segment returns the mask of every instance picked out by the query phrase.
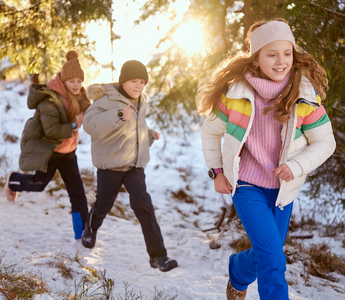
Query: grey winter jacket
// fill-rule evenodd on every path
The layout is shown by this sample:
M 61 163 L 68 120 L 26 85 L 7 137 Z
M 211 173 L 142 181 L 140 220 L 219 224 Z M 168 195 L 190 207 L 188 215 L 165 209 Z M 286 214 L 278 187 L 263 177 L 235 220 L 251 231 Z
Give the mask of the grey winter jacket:
M 91 147 L 92 161 L 94 166 L 100 169 L 117 169 L 127 167 L 144 167 L 149 161 L 149 148 L 150 144 L 149 139 L 154 139 L 150 133 L 145 120 L 146 114 L 146 94 L 141 94 L 140 99 L 139 107 L 138 111 L 128 99 L 118 92 L 117 88 L 120 87 L 116 84 L 104 84 L 102 85 L 92 85 L 88 87 L 87 92 L 88 98 L 94 100 L 93 104 L 89 107 L 84 116 L 83 125 L 84 130 L 91 136 L 92 143 Z M 117 115 L 119 110 L 124 108 L 129 104 L 134 111 L 131 119 L 127 121 L 121 121 Z
M 34 116 L 27 121 L 24 128 L 21 139 L 21 153 L 19 159 L 19 166 L 22 171 L 39 171 L 46 172 L 49 159 L 55 148 L 64 141 L 63 140 L 72 136 L 73 130 L 70 123 L 68 122 L 62 97 L 57 93 L 49 89 L 46 89 L 46 85 L 39 85 L 31 85 L 30 88 L 27 103 L 29 109 L 36 109 Z

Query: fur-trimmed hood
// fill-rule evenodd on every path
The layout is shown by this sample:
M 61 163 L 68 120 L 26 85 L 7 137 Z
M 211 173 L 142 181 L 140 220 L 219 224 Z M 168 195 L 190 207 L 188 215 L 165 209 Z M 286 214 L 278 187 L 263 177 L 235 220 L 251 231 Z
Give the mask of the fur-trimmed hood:
M 121 94 L 118 90 L 120 86 L 118 83 L 114 83 L 116 84 L 96 84 L 90 85 L 87 89 L 87 97 L 92 100 L 95 101 L 101 98 L 106 95 L 110 101 L 111 100 L 130 101 L 125 96 Z M 147 97 L 145 93 L 142 93 L 140 97 L 140 101 L 142 102 L 146 102 Z
M 95 101 L 97 100 L 106 94 L 107 95 L 111 95 L 111 94 L 120 96 L 120 94 L 118 91 L 119 84 L 92 84 L 94 85 L 90 85 L 87 89 L 87 97 L 92 100 Z

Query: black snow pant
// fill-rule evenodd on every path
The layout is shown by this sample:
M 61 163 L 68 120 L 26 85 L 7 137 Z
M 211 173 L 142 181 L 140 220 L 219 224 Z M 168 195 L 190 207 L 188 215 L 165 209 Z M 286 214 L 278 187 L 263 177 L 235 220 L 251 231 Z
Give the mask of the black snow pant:
M 150 257 L 154 258 L 166 256 L 167 252 L 165 248 L 161 231 L 156 219 L 150 195 L 146 191 L 144 168 L 133 168 L 126 172 L 103 169 L 98 169 L 97 174 L 97 192 L 96 201 L 90 211 L 89 217 L 87 221 L 89 226 L 94 233 L 100 227 L 104 219 L 112 208 L 122 185 L 124 185 L 130 196 L 130 205 L 141 225 L 147 251 Z
M 54 152 L 48 162 L 47 172 L 36 171 L 35 174 L 12 173 L 9 179 L 9 187 L 12 191 L 16 191 L 20 192 L 24 191 L 37 192 L 43 191 L 53 177 L 57 170 L 59 171 L 66 187 L 66 189 L 69 195 L 72 209 L 72 217 L 73 227 L 75 235 L 75 239 L 80 239 L 87 219 L 88 211 L 87 201 L 82 180 L 80 174 L 77 162 L 75 151 L 65 154 Z

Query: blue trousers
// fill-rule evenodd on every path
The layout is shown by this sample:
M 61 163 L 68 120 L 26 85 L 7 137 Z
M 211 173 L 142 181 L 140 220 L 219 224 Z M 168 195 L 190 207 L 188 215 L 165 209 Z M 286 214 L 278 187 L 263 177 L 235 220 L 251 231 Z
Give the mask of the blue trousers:
M 37 192 L 43 191 L 53 177 L 58 169 L 65 184 L 65 186 L 70 198 L 72 213 L 72 217 L 73 227 L 75 235 L 75 239 L 80 239 L 82 235 L 88 212 L 88 207 L 83 184 L 78 167 L 75 151 L 65 154 L 54 152 L 48 162 L 47 172 L 36 171 L 35 174 L 12 173 L 9 179 L 9 187 L 12 191 L 16 191 L 20 192 L 24 191 Z
M 252 248 L 230 256 L 229 263 L 229 275 L 232 286 L 236 289 L 242 291 L 247 289 L 248 285 L 257 280 L 260 299 L 265 300 L 288 300 L 288 286 L 285 278 L 286 264 L 286 260 L 283 248 L 289 225 L 292 208 L 292 203 L 286 206 L 282 211 L 279 207 L 275 207 L 275 204 L 279 189 L 269 189 L 251 185 L 239 181 L 233 200 L 234 206 L 252 244 Z
M 146 245 L 146 249 L 150 257 L 154 258 L 166 256 L 167 252 L 165 247 L 160 229 L 156 219 L 150 195 L 146 192 L 145 174 L 143 168 L 133 168 L 126 172 L 104 169 L 98 169 L 97 174 L 97 190 L 96 201 L 90 211 L 89 217 L 86 224 L 95 231 L 101 226 L 104 219 L 112 208 L 122 185 L 124 184 L 129 194 L 131 207 L 140 223 Z

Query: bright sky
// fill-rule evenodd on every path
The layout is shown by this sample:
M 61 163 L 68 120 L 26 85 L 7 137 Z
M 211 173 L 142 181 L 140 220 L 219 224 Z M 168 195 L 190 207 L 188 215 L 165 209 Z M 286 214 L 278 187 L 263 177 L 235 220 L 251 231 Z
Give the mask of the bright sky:
M 170 14 L 152 17 L 136 26 L 134 25 L 134 21 L 138 19 L 141 14 L 140 9 L 147 0 L 127 1 L 129 0 L 116 0 L 116 5 L 113 6 L 113 17 L 116 21 L 113 28 L 113 32 L 122 38 L 113 41 L 113 56 L 111 52 L 110 31 L 110 25 L 93 23 L 88 26 L 87 32 L 91 40 L 96 41 L 96 50 L 94 54 L 99 63 L 104 64 L 109 64 L 113 60 L 114 67 L 117 69 L 113 74 L 114 81 L 118 80 L 119 74 L 122 64 L 128 60 L 135 59 L 140 61 L 145 64 L 149 62 L 153 55 L 159 51 L 155 48 L 161 38 L 163 38 L 172 25 L 181 20 L 182 17 L 188 8 L 189 1 L 185 0 L 179 0 L 174 5 L 178 16 L 173 23 L 169 20 Z M 178 28 L 173 39 L 189 52 L 193 52 L 193 48 L 200 46 L 202 38 L 200 27 L 193 23 L 189 22 L 181 28 Z M 89 83 L 111 82 L 112 78 L 110 68 L 106 69 L 101 70 L 98 78 L 90 81 Z M 96 67 L 90 70 L 95 71 Z

